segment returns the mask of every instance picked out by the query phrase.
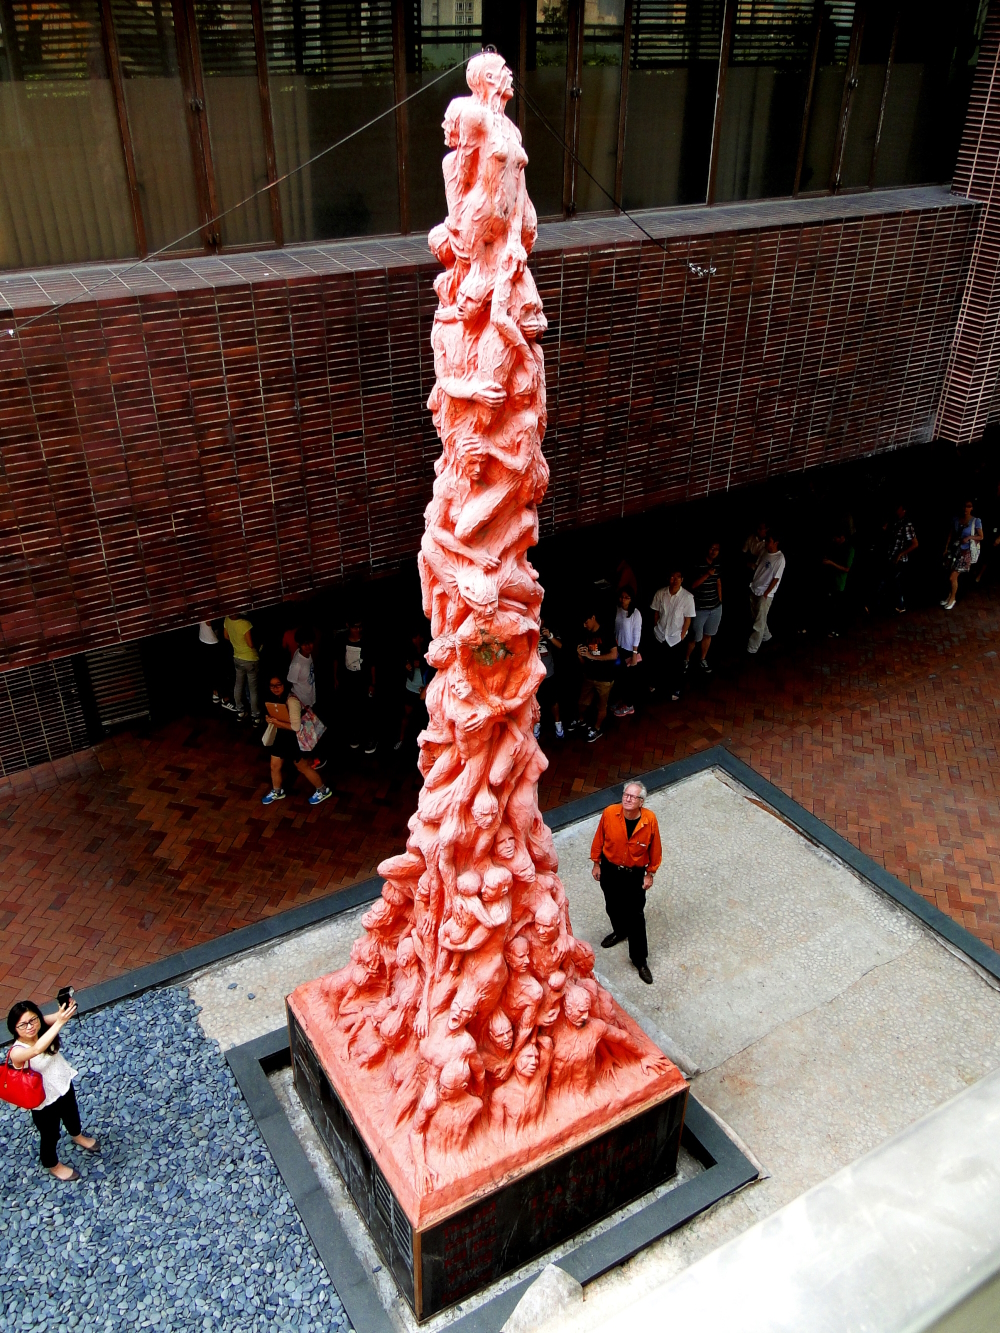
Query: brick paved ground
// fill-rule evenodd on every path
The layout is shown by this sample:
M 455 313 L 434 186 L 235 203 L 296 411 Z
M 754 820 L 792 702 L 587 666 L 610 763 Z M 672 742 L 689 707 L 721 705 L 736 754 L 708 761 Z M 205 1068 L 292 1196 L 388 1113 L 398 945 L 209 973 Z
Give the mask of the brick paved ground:
M 21 993 L 48 999 L 64 981 L 87 986 L 370 875 L 381 857 L 401 847 L 418 788 L 412 756 L 345 757 L 334 781 L 337 798 L 309 811 L 301 787 L 290 800 L 265 810 L 258 801 L 267 784 L 263 750 L 227 716 L 172 723 L 146 737 L 124 735 L 55 768 L 17 775 L 0 787 L 0 916 L 6 945 L 0 965 L 0 1011 Z M 552 763 L 541 788 L 545 808 L 720 742 L 993 947 L 1000 948 L 1000 789 L 995 774 L 1000 725 L 996 704 L 1000 595 L 978 594 L 947 615 L 936 608 L 856 628 L 846 640 L 779 638 L 752 660 L 735 652 L 707 684 L 699 681 L 680 705 L 660 703 L 609 731 L 598 744 L 545 738 Z

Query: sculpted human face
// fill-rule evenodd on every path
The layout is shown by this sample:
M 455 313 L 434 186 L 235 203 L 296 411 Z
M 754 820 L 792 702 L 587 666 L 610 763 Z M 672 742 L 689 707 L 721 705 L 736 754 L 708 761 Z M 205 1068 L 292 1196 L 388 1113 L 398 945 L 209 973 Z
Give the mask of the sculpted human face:
M 495 848 L 497 855 L 506 860 L 513 859 L 516 849 L 516 843 L 513 835 L 509 832 L 503 832 L 498 835 L 495 842 Z
M 464 1026 L 470 1021 L 473 1015 L 473 1007 L 468 1001 L 462 1002 L 456 997 L 452 1004 L 448 1021 L 449 1030 L 455 1031 Z
M 539 937 L 542 942 L 547 943 L 553 942 L 557 938 L 558 932 L 558 922 L 543 921 L 536 921 L 536 929 Z
M 639 790 L 634 786 L 627 786 L 623 792 L 622 803 L 623 812 L 628 819 L 637 818 L 643 807 L 643 798 Z
M 586 1023 L 589 1017 L 589 1005 L 578 1004 L 568 1001 L 564 1003 L 564 1010 L 567 1020 L 574 1026 L 581 1029 Z
M 536 1073 L 539 1065 L 539 1059 L 537 1047 L 532 1043 L 522 1048 L 515 1061 L 515 1070 L 524 1077 L 530 1078 Z

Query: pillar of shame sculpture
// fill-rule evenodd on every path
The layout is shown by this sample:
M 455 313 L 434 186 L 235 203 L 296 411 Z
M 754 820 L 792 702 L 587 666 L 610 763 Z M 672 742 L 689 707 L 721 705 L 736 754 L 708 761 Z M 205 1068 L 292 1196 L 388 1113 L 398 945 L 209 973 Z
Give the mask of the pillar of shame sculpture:
M 635 1116 L 642 1108 L 680 1096 L 673 1126 L 679 1136 L 686 1083 L 680 1073 L 594 979 L 594 950 L 573 935 L 552 836 L 539 813 L 536 784 L 548 764 L 533 734 L 537 688 L 545 673 L 537 650 L 542 589 L 526 553 L 538 540 L 538 509 L 549 474 L 541 448 L 546 420 L 542 306 L 527 260 L 536 237 L 536 215 L 526 190 L 521 136 L 504 111 L 512 79 L 501 57 L 488 52 L 470 60 L 467 77 L 472 96 L 454 99 L 445 116 L 447 220 L 429 233 L 430 248 L 445 267 L 434 283 L 439 299 L 432 335 L 436 381 L 428 403 L 442 444 L 419 560 L 424 606 L 433 634 L 427 657 L 437 672 L 427 689 L 428 726 L 419 738 L 422 785 L 405 852 L 381 863 L 382 896 L 365 915 L 347 968 L 301 987 L 288 998 L 294 1045 L 307 1045 L 416 1232 Z

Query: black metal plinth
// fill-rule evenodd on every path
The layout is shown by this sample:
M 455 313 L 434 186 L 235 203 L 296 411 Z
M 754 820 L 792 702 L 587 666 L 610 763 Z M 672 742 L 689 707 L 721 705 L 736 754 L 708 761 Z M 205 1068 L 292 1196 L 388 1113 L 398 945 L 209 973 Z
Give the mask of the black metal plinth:
M 686 1088 L 612 1129 L 590 1139 L 420 1232 L 413 1228 L 292 1014 L 288 1024 L 296 1090 L 342 1175 L 384 1261 L 418 1320 L 423 1320 L 489 1284 L 669 1179 L 675 1173 L 687 1093 Z

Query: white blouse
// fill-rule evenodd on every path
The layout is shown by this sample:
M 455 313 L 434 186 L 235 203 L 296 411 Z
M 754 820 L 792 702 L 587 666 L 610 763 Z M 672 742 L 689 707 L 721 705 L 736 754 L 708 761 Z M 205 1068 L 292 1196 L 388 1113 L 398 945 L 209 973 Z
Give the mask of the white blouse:
M 641 614 L 636 608 L 628 616 L 623 608 L 619 608 L 616 617 L 616 640 L 619 648 L 630 653 L 638 650 L 641 638 L 642 618 Z
M 45 1099 L 39 1109 L 49 1106 L 67 1093 L 78 1071 L 72 1068 L 61 1052 L 52 1053 L 48 1051 L 31 1058 L 26 1065 L 42 1076 Z M 26 1043 L 18 1041 L 12 1046 L 12 1050 L 19 1046 L 29 1049 Z

